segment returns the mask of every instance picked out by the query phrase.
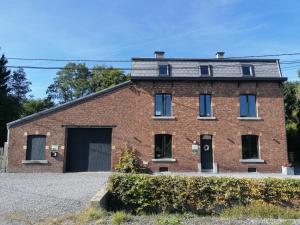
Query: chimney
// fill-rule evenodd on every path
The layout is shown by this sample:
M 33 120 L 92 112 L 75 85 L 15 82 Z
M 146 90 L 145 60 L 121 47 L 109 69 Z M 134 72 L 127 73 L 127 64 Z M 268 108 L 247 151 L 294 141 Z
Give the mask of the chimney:
M 222 59 L 224 57 L 224 53 L 226 52 L 217 52 L 216 55 L 216 59 Z
M 165 52 L 163 51 L 155 51 L 154 54 L 155 54 L 155 58 L 164 58 L 164 56 Z

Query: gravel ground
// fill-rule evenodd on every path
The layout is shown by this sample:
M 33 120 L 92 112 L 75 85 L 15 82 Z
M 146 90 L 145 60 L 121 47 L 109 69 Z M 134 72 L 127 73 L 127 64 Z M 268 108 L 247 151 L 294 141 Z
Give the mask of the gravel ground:
M 56 217 L 67 213 L 71 213 L 82 209 L 87 206 L 88 202 L 92 197 L 108 179 L 110 173 L 67 173 L 63 174 L 53 173 L 32 173 L 28 174 L 18 173 L 2 173 L 0 176 L 0 224 L 30 224 L 46 218 Z

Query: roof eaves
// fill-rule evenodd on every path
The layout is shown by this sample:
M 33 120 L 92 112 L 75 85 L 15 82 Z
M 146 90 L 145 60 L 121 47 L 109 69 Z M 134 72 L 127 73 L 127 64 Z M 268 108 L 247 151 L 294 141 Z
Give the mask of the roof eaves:
M 71 101 L 42 111 L 33 114 L 17 120 L 7 123 L 7 128 L 26 122 L 39 117 L 44 116 L 53 112 L 59 111 L 60 110 L 90 99 L 103 95 L 129 85 L 129 84 L 133 82 L 131 80 L 124 82 L 108 88 L 104 89 L 100 91 Z
M 282 82 L 287 81 L 287 77 L 212 77 L 206 76 L 208 77 L 170 77 L 144 76 L 132 76 L 131 79 L 133 81 L 255 81 L 268 81 L 273 82 L 271 81 Z

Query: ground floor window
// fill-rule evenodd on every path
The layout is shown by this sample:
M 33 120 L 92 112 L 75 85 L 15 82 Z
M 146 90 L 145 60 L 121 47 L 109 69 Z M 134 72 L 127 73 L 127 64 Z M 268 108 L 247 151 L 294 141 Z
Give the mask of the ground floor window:
M 27 147 L 26 156 L 26 160 L 45 160 L 45 154 L 46 136 L 44 135 L 31 135 L 27 137 Z
M 163 158 L 172 158 L 172 135 L 166 134 L 159 134 L 155 135 L 155 157 L 156 159 Z
M 258 136 L 256 135 L 242 135 L 242 155 L 243 159 L 255 159 L 259 158 L 258 155 Z

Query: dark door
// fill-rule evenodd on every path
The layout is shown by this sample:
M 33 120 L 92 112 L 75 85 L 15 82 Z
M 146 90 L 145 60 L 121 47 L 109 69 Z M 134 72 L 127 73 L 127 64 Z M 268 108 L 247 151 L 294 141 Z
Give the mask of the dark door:
M 95 171 L 111 171 L 111 128 L 69 128 L 68 131 L 67 150 L 66 171 L 69 172 Z
M 212 170 L 213 168 L 213 160 L 212 143 L 212 137 L 209 135 L 202 135 L 201 138 L 201 166 L 203 170 Z

